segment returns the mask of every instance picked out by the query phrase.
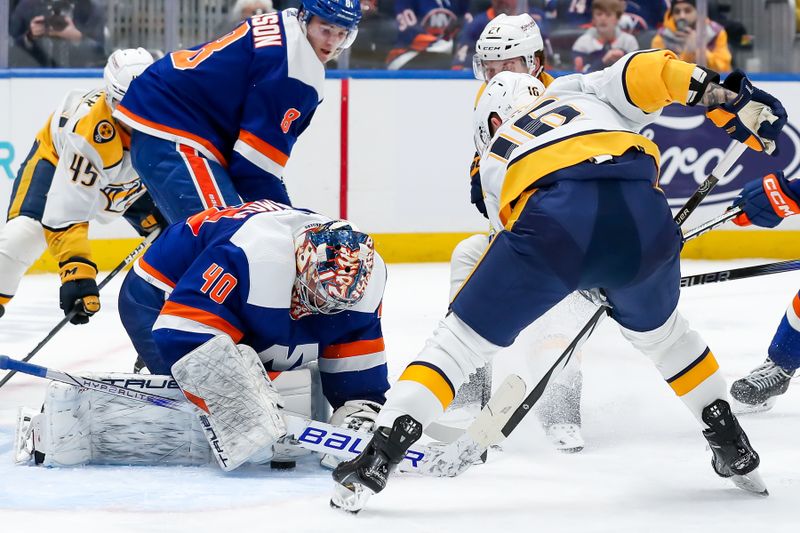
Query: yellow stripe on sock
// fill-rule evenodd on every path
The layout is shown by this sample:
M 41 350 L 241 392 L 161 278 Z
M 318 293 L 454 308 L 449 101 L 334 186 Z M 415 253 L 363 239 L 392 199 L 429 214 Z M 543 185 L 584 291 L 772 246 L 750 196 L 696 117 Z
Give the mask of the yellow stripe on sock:
M 678 396 L 682 396 L 690 392 L 712 375 L 720 368 L 712 352 L 707 348 L 701 356 L 679 373 L 667 380 L 668 383 Z
M 455 391 L 449 379 L 435 366 L 424 363 L 415 362 L 410 364 L 405 370 L 399 378 L 400 381 L 404 380 L 415 381 L 431 391 L 435 395 L 442 405 L 443 409 L 446 409 L 454 399 Z

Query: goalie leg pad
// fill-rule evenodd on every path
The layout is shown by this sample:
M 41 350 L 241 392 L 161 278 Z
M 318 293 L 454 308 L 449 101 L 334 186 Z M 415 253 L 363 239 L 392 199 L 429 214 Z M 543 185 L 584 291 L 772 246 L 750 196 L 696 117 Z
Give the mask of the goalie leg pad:
M 179 360 L 172 367 L 172 373 L 187 399 L 198 407 L 200 420 L 206 431 L 206 437 L 221 468 L 226 471 L 233 470 L 255 455 L 271 447 L 286 431 L 285 423 L 279 412 L 280 396 L 274 389 L 256 352 L 246 345 L 235 345 L 228 335 L 220 335 L 208 341 Z

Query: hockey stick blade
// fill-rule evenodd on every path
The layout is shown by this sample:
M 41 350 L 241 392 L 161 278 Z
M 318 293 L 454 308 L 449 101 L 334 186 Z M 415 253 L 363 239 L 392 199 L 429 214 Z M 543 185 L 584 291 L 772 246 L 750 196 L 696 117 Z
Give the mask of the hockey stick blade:
M 511 374 L 503 381 L 476 418 L 461 437 L 449 444 L 433 445 L 428 447 L 429 455 L 420 461 L 420 472 L 428 475 L 454 477 L 480 461 L 482 454 L 492 445 L 497 444 L 505 438 L 501 431 L 516 408 L 524 399 L 526 391 L 525 381 L 517 375 Z

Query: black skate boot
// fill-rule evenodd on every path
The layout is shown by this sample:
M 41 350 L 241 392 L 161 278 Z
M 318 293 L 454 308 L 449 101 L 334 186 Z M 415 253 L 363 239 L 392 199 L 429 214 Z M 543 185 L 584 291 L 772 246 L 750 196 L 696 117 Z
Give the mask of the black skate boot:
M 140 355 L 138 355 L 133 368 L 133 373 L 137 374 L 141 374 L 142 372 L 146 367 L 146 365 L 144 361 Z
M 332 507 L 353 513 L 361 511 L 370 496 L 383 490 L 391 473 L 404 457 L 409 447 L 421 437 L 422 425 L 409 415 L 404 415 L 396 419 L 392 428 L 380 427 L 375 431 L 372 439 L 361 454 L 352 460 L 341 463 L 333 470 L 333 478 L 336 483 L 334 494 L 330 502 Z
M 702 420 L 710 427 L 702 432 L 709 444 L 713 454 L 712 461 L 712 467 L 719 476 L 731 479 L 736 486 L 744 490 L 764 496 L 768 496 L 768 491 L 757 469 L 760 463 L 760 459 L 757 453 L 750 444 L 748 439 L 731 410 L 729 405 L 725 400 L 719 399 L 704 408 L 702 414 Z
M 734 382 L 731 387 L 730 394 L 739 403 L 734 405 L 737 412 L 754 412 L 765 411 L 773 407 L 777 399 L 776 397 L 786 392 L 794 375 L 795 370 L 787 371 L 776 364 L 768 357 L 765 362 L 751 371 L 748 375 Z

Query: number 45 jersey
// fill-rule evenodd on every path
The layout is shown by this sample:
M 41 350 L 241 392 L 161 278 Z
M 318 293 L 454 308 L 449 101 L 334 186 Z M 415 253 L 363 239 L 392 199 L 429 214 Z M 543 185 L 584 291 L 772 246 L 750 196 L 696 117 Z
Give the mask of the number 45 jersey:
M 578 74 L 557 78 L 534 103 L 514 114 L 498 129 L 480 162 L 481 178 L 489 219 L 496 228 L 508 227 L 537 189 L 565 179 L 574 180 L 590 179 L 647 180 L 657 185 L 660 153 L 655 143 L 638 132 L 657 119 L 662 108 L 674 102 L 686 104 L 696 86 L 693 78 L 706 75 L 695 65 L 678 60 L 673 52 L 662 50 L 649 50 L 626 55 L 606 70 L 586 75 Z M 618 164 L 606 165 L 601 164 L 612 160 Z
M 95 90 L 88 92 L 76 90 L 68 93 L 36 136 L 32 149 L 21 166 L 19 174 L 15 182 L 9 209 L 9 220 L 18 216 L 25 216 L 41 221 L 52 255 L 61 262 L 74 254 L 89 258 L 88 241 L 88 222 L 96 218 L 105 221 L 123 214 L 146 190 L 133 169 L 128 149 L 129 137 L 113 118 L 104 91 Z

